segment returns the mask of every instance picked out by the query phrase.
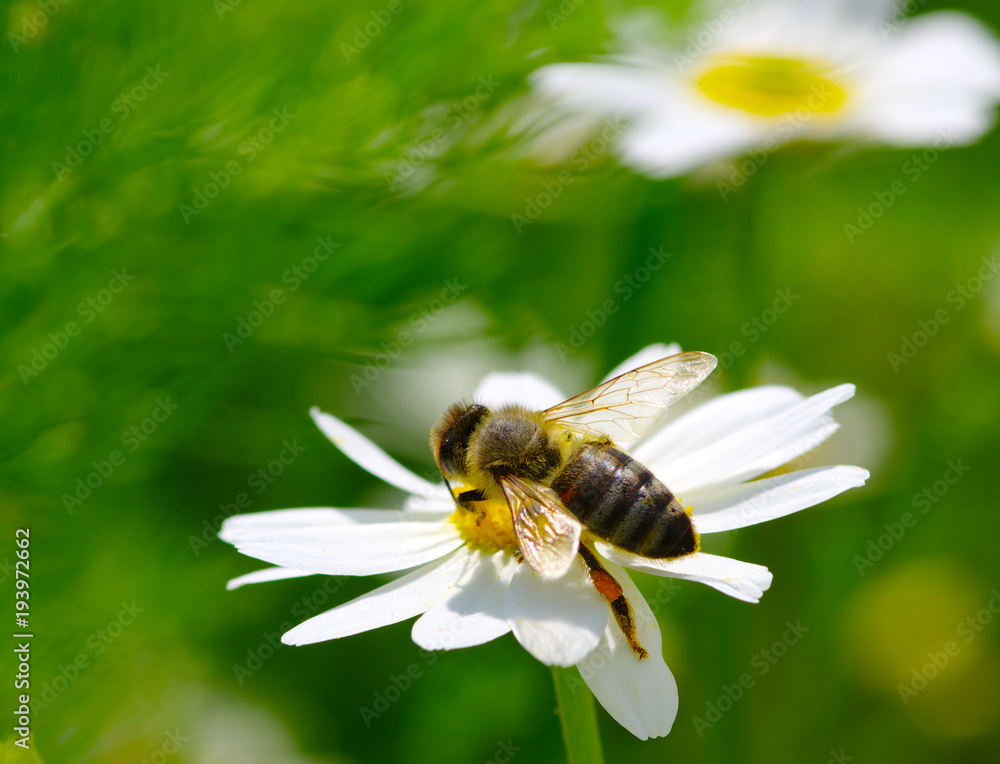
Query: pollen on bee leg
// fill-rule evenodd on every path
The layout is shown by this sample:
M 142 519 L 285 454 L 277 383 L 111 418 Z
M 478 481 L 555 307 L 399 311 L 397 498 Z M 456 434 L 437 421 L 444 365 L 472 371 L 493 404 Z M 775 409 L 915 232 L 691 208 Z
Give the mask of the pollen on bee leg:
M 624 594 L 610 604 L 611 608 L 616 620 L 631 648 L 640 660 L 648 658 L 648 652 L 639 643 L 636 631 L 633 612 L 627 599 Z
M 700 542 L 700 534 L 696 531 L 696 526 L 692 522 L 692 531 L 694 542 L 694 548 L 685 554 L 693 554 L 701 551 Z M 693 505 L 684 505 L 683 498 L 682 500 L 678 495 L 677 500 L 680 504 L 683 510 L 688 517 L 693 519 Z
M 591 551 L 586 546 L 580 545 L 580 556 L 586 565 L 591 580 L 596 590 L 608 603 L 618 625 L 632 650 L 640 660 L 648 658 L 648 651 L 643 648 L 638 640 L 633 612 L 621 586 L 603 567 Z
M 597 570 L 591 569 L 589 572 L 590 577 L 597 591 L 606 599 L 611 602 L 623 596 L 623 590 L 610 574 L 603 570 Z

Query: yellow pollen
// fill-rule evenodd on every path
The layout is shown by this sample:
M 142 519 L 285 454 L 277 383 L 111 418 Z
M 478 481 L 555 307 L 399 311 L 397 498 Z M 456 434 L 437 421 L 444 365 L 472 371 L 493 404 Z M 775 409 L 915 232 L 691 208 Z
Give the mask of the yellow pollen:
M 518 547 L 509 508 L 506 504 L 488 501 L 474 503 L 475 511 L 460 507 L 451 515 L 450 519 L 469 546 L 492 554 L 498 551 L 516 552 Z
M 801 111 L 812 113 L 832 113 L 839 109 L 846 99 L 846 93 L 841 87 L 817 73 L 822 67 L 809 62 L 775 57 L 733 56 L 724 58 L 719 65 L 700 76 L 696 83 L 701 92 L 713 101 L 761 116 L 772 116 Z
M 689 518 L 693 518 L 693 505 L 683 506 L 683 500 L 679 497 L 677 497 L 678 501 L 682 504 L 682 507 Z M 695 529 L 694 535 L 695 541 L 695 547 L 692 553 L 696 553 L 700 552 L 700 533 L 699 535 Z

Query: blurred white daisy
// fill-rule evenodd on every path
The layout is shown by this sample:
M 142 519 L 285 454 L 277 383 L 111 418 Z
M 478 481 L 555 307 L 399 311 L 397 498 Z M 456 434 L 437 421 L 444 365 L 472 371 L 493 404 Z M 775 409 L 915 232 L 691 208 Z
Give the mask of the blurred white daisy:
M 229 517 L 219 535 L 242 553 L 278 565 L 231 580 L 229 586 L 309 575 L 373 575 L 411 569 L 407 574 L 356 599 L 305 621 L 281 637 L 286 644 L 301 645 L 352 635 L 418 616 L 411 638 L 425 650 L 452 649 L 485 643 L 510 632 L 530 654 L 547 665 L 578 666 L 585 681 L 611 716 L 641 739 L 668 734 L 678 705 L 676 684 L 661 655 L 661 637 L 656 618 L 622 566 L 658 575 L 699 581 L 739 600 L 755 603 L 770 585 L 772 574 L 763 566 L 700 552 L 669 560 L 648 559 L 594 540 L 599 562 L 619 583 L 632 610 L 638 642 L 649 655 L 639 659 L 584 566 L 572 566 L 562 578 L 544 580 L 516 556 L 517 546 L 506 506 L 476 522 L 457 507 L 449 491 L 408 471 L 354 429 L 328 414 L 312 409 L 313 419 L 338 448 L 363 468 L 409 494 L 401 510 L 305 508 Z M 837 429 L 829 409 L 853 396 L 854 386 L 845 384 L 807 398 L 787 386 L 763 386 L 714 398 L 689 410 L 634 444 L 630 451 L 692 508 L 694 526 L 701 535 L 744 527 L 808 508 L 866 481 L 869 472 L 854 466 L 823 467 L 757 479 L 814 448 Z M 514 400 L 534 409 L 544 409 L 567 398 L 544 379 L 530 373 L 493 373 L 484 379 L 473 398 L 487 405 Z M 649 346 L 614 370 L 607 379 L 680 350 L 675 346 Z
M 621 118 L 627 124 L 616 145 L 622 162 L 655 178 L 679 175 L 710 162 L 755 151 L 771 151 L 792 140 L 860 140 L 894 145 L 947 147 L 972 143 L 992 127 L 1000 91 L 1000 47 L 991 31 L 970 16 L 956 12 L 935 12 L 907 20 L 902 4 L 893 0 L 734 0 L 705 7 L 709 18 L 677 35 L 676 44 L 652 44 L 642 39 L 654 25 L 648 15 L 634 17 L 623 28 L 622 54 L 604 63 L 548 64 L 529 78 L 542 108 L 531 109 L 527 123 L 534 132 L 531 151 L 545 161 L 562 161 L 603 118 Z

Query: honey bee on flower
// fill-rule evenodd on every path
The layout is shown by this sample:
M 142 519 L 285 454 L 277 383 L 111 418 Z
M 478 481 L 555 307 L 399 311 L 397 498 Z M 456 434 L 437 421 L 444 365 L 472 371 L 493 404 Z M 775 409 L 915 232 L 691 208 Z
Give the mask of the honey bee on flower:
M 309 575 L 370 575 L 407 570 L 403 577 L 308 620 L 283 635 L 286 644 L 307 644 L 356 634 L 416 616 L 412 639 L 427 650 L 472 647 L 511 633 L 526 650 L 546 665 L 577 666 L 596 697 L 615 719 L 641 739 L 667 735 L 677 712 L 677 686 L 663 659 L 658 622 L 625 568 L 704 583 L 737 599 L 755 603 L 772 582 L 766 567 L 700 552 L 698 536 L 752 525 L 812 506 L 866 481 L 867 470 L 849 466 L 823 467 L 760 478 L 817 446 L 837 429 L 829 409 L 854 395 L 853 385 L 841 385 L 808 398 L 785 386 L 765 386 L 720 396 L 657 428 L 663 409 L 699 384 L 715 367 L 713 356 L 658 344 L 630 358 L 594 389 L 567 400 L 545 380 L 533 375 L 491 374 L 479 386 L 471 403 L 448 410 L 433 431 L 432 447 L 445 482 L 435 485 L 409 472 L 359 433 L 331 415 L 313 409 L 313 418 L 334 444 L 365 469 L 410 494 L 400 511 L 365 509 L 293 509 L 229 517 L 219 535 L 243 553 L 278 565 L 231 581 L 229 586 Z

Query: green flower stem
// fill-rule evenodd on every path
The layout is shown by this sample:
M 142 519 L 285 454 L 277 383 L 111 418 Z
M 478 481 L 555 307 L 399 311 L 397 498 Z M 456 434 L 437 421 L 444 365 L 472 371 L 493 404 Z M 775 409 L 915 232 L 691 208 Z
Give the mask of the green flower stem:
M 597 724 L 594 700 L 589 688 L 582 681 L 575 667 L 563 668 L 551 666 L 556 693 L 557 708 L 567 753 L 568 764 L 603 764 L 603 756 Z

